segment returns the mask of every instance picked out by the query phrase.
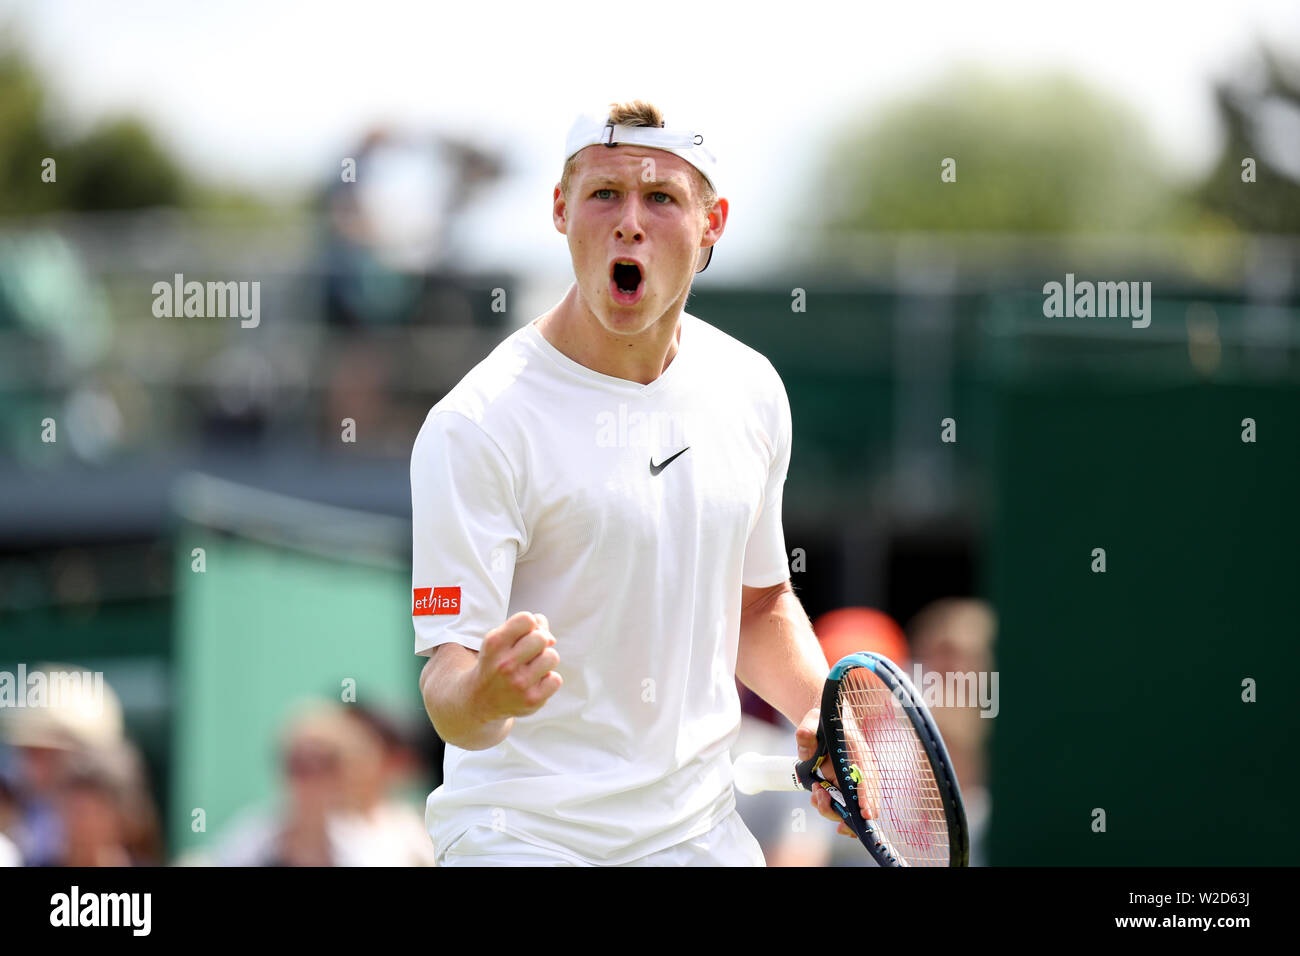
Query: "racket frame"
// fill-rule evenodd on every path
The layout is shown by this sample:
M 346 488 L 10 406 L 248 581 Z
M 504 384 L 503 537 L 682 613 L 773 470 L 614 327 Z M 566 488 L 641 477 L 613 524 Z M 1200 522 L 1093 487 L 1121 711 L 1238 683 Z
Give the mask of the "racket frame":
M 882 655 L 871 652 L 860 652 L 843 657 L 832 668 L 823 689 L 816 752 L 810 759 L 797 763 L 794 771 L 805 789 L 824 788 L 831 797 L 831 806 L 855 834 L 881 866 L 896 867 L 908 865 L 886 841 L 875 823 L 861 815 L 856 786 L 837 787 L 821 775 L 818 768 L 827 759 L 832 760 L 839 780 L 847 780 L 850 770 L 839 713 L 840 682 L 851 668 L 863 667 L 872 671 L 890 691 L 910 720 L 933 771 L 948 825 L 949 843 L 949 866 L 964 867 L 969 864 L 969 835 L 964 804 L 948 752 L 931 714 L 914 686 L 898 666 Z

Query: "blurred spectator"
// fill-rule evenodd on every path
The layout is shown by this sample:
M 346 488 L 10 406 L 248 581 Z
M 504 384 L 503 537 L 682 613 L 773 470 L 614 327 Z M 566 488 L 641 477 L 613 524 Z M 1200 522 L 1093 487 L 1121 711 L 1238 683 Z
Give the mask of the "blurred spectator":
M 238 866 L 325 866 L 432 865 L 432 846 L 419 813 L 390 800 L 390 791 L 410 772 L 412 757 L 394 722 L 372 711 L 328 703 L 313 703 L 300 710 L 287 725 L 281 749 L 281 770 L 286 793 L 282 807 L 246 812 L 234 822 L 213 856 L 215 864 Z
M 149 795 L 142 763 L 137 751 L 130 743 L 123 741 L 114 746 L 95 749 L 71 755 L 62 768 L 58 781 L 56 802 L 60 815 L 63 837 L 63 852 L 60 865 L 77 867 L 159 865 L 163 858 L 157 814 Z
M 290 721 L 282 737 L 279 756 L 285 795 L 283 806 L 270 810 L 254 809 L 237 818 L 214 854 L 217 865 L 240 866 L 340 866 L 346 855 L 330 828 L 330 818 L 345 807 L 349 799 L 346 791 L 347 767 L 371 744 L 357 726 L 343 714 L 339 705 L 315 703 L 303 707 Z
M 44 664 L 28 670 L 28 682 L 37 671 L 46 675 L 46 686 L 59 688 L 58 693 L 51 692 L 44 705 L 8 709 L 4 716 L 4 738 L 15 750 L 16 762 L 10 773 L 12 794 L 6 833 L 17 846 L 26 865 L 39 866 L 58 865 L 66 856 L 64 821 L 59 804 L 59 789 L 71 762 L 119 747 L 124 744 L 122 708 L 115 693 L 102 679 L 102 675 L 63 665 Z
M 327 228 L 323 256 L 325 318 L 329 325 L 357 330 L 407 324 L 417 321 L 455 322 L 459 315 L 429 306 L 430 276 L 473 269 L 472 262 L 462 255 L 463 233 L 473 203 L 506 173 L 504 155 L 494 148 L 446 134 L 419 135 L 374 128 L 348 154 L 351 165 L 333 169 L 321 196 Z
M 2 833 L 0 833 L 0 868 L 22 866 L 22 858 L 15 844 L 7 837 Z
M 21 814 L 21 807 L 18 800 L 18 795 L 13 773 L 6 764 L 0 764 L 0 834 L 8 834 L 17 827 Z M 0 751 L 0 756 L 4 756 L 4 751 Z
M 17 866 L 22 865 L 22 857 L 17 845 L 8 834 L 17 828 L 21 812 L 16 791 L 4 768 L 0 766 L 0 867 Z
M 359 862 L 363 865 L 388 866 L 434 866 L 434 848 L 419 811 L 394 796 L 420 771 L 420 762 L 408 730 L 396 718 L 361 704 L 352 704 L 345 711 L 372 740 L 379 758 L 358 763 L 355 812 L 341 817 L 340 824 L 363 858 Z
M 882 654 L 906 671 L 911 669 L 911 657 L 907 641 L 901 626 L 882 611 L 864 607 L 846 607 L 821 614 L 813 624 L 814 630 L 821 642 L 828 664 L 832 666 L 842 658 L 854 653 L 869 651 Z
M 419 199 L 413 200 L 410 188 L 402 198 L 407 217 L 416 213 L 416 229 L 407 221 L 395 227 L 388 200 L 393 179 L 409 181 L 429 172 L 430 157 L 424 157 L 425 162 L 400 139 L 382 128 L 370 131 L 348 156 L 356 164 L 346 180 L 342 169 L 334 173 L 323 195 L 328 231 L 325 244 L 325 314 L 328 324 L 350 328 L 409 323 L 421 292 L 419 275 L 395 264 L 392 249 L 409 241 L 411 232 L 426 238 L 434 229 L 428 220 L 435 208 L 425 188 L 415 192 Z
M 995 688 L 991 678 L 996 625 L 995 615 L 988 603 L 973 599 L 946 598 L 934 602 L 918 612 L 909 625 L 912 647 L 923 672 L 944 675 L 944 684 L 948 683 L 947 675 L 965 674 L 984 675 L 988 687 Z M 980 702 L 967 700 L 965 706 L 956 706 L 956 701 L 947 701 L 931 710 L 953 764 L 966 808 L 971 837 L 971 865 L 987 864 L 985 841 L 991 806 L 986 776 L 988 738 L 993 720 L 982 716 Z
M 737 794 L 737 810 L 762 847 L 769 866 L 869 866 L 874 864 L 859 841 L 836 834 L 835 827 L 812 810 L 807 792 L 747 794 Z M 907 642 L 901 628 L 887 613 L 865 607 L 848 607 L 827 612 L 812 623 L 829 666 L 852 653 L 871 651 L 883 654 L 904 668 L 910 665 Z M 794 760 L 794 726 L 742 686 L 742 727 L 732 751 L 733 757 L 749 751 L 768 754 L 789 753 Z

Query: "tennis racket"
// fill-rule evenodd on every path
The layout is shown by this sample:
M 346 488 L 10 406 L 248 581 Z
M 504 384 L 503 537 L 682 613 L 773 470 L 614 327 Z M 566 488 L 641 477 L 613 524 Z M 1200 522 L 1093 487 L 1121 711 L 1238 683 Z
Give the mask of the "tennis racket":
M 932 718 L 917 691 L 900 668 L 881 654 L 865 652 L 847 656 L 833 666 L 824 686 L 815 755 L 806 761 L 747 753 L 735 760 L 735 784 L 743 793 L 824 788 L 831 797 L 831 805 L 881 866 L 967 866 L 969 854 L 969 838 L 963 801 L 947 751 Z M 826 771 L 833 766 L 838 787 Z

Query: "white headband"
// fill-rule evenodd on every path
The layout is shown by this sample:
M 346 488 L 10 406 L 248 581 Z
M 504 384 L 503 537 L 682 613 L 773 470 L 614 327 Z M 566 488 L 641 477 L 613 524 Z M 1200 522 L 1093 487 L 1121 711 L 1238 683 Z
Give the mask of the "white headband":
M 720 196 L 721 192 L 718 182 L 716 156 L 703 145 L 705 137 L 696 132 L 665 127 L 650 127 L 617 125 L 609 121 L 607 111 L 581 114 L 572 124 L 566 140 L 566 162 L 582 149 L 594 145 L 636 145 L 666 150 L 682 158 L 696 168 Z M 702 263 L 696 271 L 701 273 L 711 260 L 712 246 L 702 252 Z

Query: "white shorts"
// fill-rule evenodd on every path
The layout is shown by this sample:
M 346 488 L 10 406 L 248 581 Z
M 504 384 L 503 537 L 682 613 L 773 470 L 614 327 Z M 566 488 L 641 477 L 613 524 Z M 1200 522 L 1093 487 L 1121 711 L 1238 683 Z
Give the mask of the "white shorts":
M 633 866 L 766 866 L 760 844 L 746 827 L 735 809 L 717 825 L 704 834 L 622 865 Z M 530 844 L 489 826 L 474 826 L 464 833 L 438 854 L 438 866 L 587 866 L 592 865 L 569 855 L 561 856 L 545 848 Z

